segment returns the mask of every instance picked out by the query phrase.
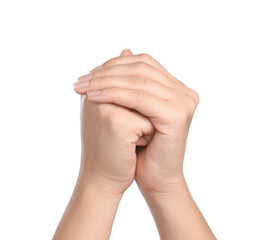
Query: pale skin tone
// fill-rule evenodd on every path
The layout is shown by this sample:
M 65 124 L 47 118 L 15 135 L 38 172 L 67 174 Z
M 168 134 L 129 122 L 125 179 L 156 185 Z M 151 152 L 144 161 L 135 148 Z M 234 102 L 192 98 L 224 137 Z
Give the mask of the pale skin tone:
M 200 240 L 216 239 L 199 209 L 192 198 L 183 174 L 183 163 L 188 133 L 193 116 L 199 100 L 198 94 L 173 76 L 158 62 L 147 54 L 141 54 L 133 55 L 130 50 L 124 50 L 119 57 L 112 58 L 86 75 L 80 77 L 74 86 L 77 93 L 81 95 L 82 155 L 80 172 L 74 192 L 54 236 L 53 240 L 86 239 L 104 240 L 109 238 L 117 208 L 124 191 L 130 186 L 135 179 L 152 213 L 162 240 Z

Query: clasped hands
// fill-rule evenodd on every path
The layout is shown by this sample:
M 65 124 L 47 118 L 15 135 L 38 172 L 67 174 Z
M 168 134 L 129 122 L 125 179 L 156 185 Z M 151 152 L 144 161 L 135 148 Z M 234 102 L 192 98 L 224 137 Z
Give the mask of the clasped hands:
M 113 194 L 122 194 L 131 184 L 135 178 L 142 192 L 162 193 L 176 191 L 183 178 L 183 161 L 188 133 L 191 121 L 199 100 L 198 94 L 173 76 L 158 62 L 148 54 L 141 54 L 133 55 L 130 50 L 123 50 L 120 56 L 111 59 L 94 69 L 90 73 L 80 77 L 74 85 L 75 92 L 82 95 L 81 114 L 82 160 L 80 172 L 80 178 L 85 183 L 91 184 L 101 191 Z
M 80 169 L 76 185 L 71 198 L 55 233 L 53 240 L 105 240 L 109 239 L 115 215 L 124 192 L 132 183 L 135 178 L 137 184 L 147 203 L 154 218 L 161 240 L 212 240 L 216 239 L 198 207 L 191 196 L 183 174 L 183 162 L 187 138 L 190 124 L 199 100 L 198 94 L 173 76 L 158 62 L 152 57 L 144 53 L 135 55 L 129 50 L 123 50 L 120 56 L 110 59 L 94 69 L 90 73 L 80 77 L 74 85 L 75 91 L 81 95 L 81 140 L 82 145 Z

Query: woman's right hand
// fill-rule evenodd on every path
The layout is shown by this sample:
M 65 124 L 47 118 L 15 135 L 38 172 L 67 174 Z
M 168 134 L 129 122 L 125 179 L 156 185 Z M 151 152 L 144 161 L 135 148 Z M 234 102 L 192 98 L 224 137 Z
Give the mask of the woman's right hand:
M 82 159 L 80 173 L 80 178 L 95 185 L 100 189 L 104 191 L 119 194 L 123 193 L 131 184 L 135 176 L 136 162 L 136 144 L 142 135 L 152 134 L 155 131 L 151 123 L 147 118 L 140 114 L 133 112 L 128 109 L 112 104 L 100 104 L 91 102 L 84 94 L 81 98 L 81 119 L 82 155 Z
M 98 104 L 91 102 L 85 95 L 81 95 L 81 122 L 82 158 L 80 171 L 78 180 L 72 196 L 56 231 L 53 239 L 57 240 L 86 239 L 108 239 L 110 235 L 113 221 L 121 198 L 123 193 L 132 182 L 135 176 L 136 162 L 136 147 L 148 144 L 142 136 L 143 135 L 151 134 L 155 131 L 149 119 L 140 114 L 123 107 L 112 104 Z
M 98 104 L 91 102 L 85 95 L 81 95 L 81 126 L 82 148 L 82 159 L 80 171 L 80 178 L 95 185 L 102 190 L 114 193 L 123 193 L 132 182 L 135 176 L 136 162 L 136 146 L 146 146 L 154 134 L 155 130 L 152 124 L 148 118 L 138 112 L 134 112 L 126 108 L 113 104 Z M 123 50 L 120 56 L 133 54 L 128 50 Z M 89 75 L 84 75 L 81 80 L 86 80 Z

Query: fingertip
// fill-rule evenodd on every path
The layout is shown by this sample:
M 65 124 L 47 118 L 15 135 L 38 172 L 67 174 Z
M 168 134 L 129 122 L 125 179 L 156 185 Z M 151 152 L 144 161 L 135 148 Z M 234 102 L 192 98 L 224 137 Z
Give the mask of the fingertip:
M 87 92 L 83 91 L 83 89 L 78 89 L 75 87 L 75 83 L 73 83 L 73 87 L 75 92 L 80 95 L 86 95 L 86 93 Z
M 130 49 L 126 48 L 124 48 L 120 55 L 121 56 L 133 55 L 133 54 Z

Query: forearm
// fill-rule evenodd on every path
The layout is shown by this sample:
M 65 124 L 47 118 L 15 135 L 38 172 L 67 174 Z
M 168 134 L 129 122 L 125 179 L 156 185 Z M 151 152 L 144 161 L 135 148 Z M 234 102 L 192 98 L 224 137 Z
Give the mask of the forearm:
M 101 191 L 95 185 L 83 182 L 79 180 L 76 186 L 73 194 L 66 209 L 53 238 L 53 240 L 94 240 L 105 240 L 109 239 L 115 215 L 122 195 L 114 194 L 109 193 Z
M 183 176 L 180 182 L 174 186 L 174 191 L 170 192 L 163 192 L 159 193 L 153 192 L 148 191 L 142 187 L 142 185 L 137 181 L 139 187 L 142 193 L 145 198 L 154 218 L 161 238 L 161 240 L 207 240 L 211 240 L 216 239 L 208 225 L 202 214 L 195 203 L 190 193 L 185 180 Z

